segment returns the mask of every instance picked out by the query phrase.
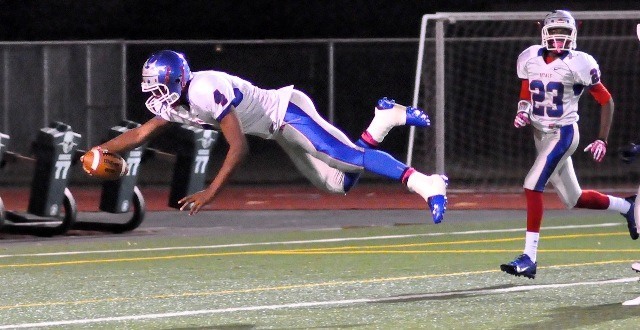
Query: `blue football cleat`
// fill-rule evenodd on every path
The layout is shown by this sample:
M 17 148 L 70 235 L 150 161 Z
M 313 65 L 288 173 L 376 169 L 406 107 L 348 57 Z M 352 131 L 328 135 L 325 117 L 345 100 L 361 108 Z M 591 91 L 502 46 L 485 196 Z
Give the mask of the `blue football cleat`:
M 634 214 L 635 205 L 635 201 L 636 195 L 635 195 L 624 198 L 631 204 L 631 205 L 630 209 L 625 213 L 621 213 L 624 218 L 626 219 L 629 232 L 630 235 L 633 240 L 637 240 L 640 236 L 637 231 L 637 227 Z
M 428 115 L 421 110 L 415 107 L 407 106 L 406 109 L 406 120 L 405 125 L 421 127 L 426 127 L 430 126 L 430 120 Z M 379 110 L 387 110 L 392 109 L 396 105 L 395 100 L 384 97 L 381 99 L 379 99 L 376 108 Z
M 534 263 L 527 254 L 521 254 L 512 261 L 506 264 L 503 264 L 499 267 L 502 271 L 515 276 L 524 276 L 531 279 L 534 279 L 536 274 L 537 263 Z
M 377 105 L 377 109 L 381 110 L 385 110 L 393 108 L 395 104 L 395 100 L 391 99 L 386 98 L 388 97 L 384 97 L 380 99 L 379 98 Z
M 444 217 L 444 214 L 447 208 L 447 197 L 443 195 L 435 195 L 428 198 L 428 204 L 433 218 L 433 222 L 436 224 L 441 223 Z
M 428 204 L 435 224 L 442 222 L 445 213 L 447 208 L 448 200 L 446 196 L 442 195 L 435 195 L 428 198 Z M 447 175 L 440 175 L 440 176 L 444 182 L 445 188 L 448 186 L 449 181 Z

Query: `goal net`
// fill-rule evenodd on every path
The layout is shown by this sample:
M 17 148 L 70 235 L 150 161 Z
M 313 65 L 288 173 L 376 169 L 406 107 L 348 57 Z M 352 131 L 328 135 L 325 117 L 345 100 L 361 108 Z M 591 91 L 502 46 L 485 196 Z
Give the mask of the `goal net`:
M 478 191 L 501 191 L 520 190 L 525 177 L 535 158 L 531 127 L 516 129 L 513 125 L 520 89 L 520 81 L 516 72 L 516 61 L 519 54 L 529 46 L 541 43 L 539 24 L 549 12 L 492 12 L 488 13 L 440 13 L 423 16 L 416 70 L 413 106 L 424 108 L 431 118 L 432 126 L 428 129 L 410 130 L 407 162 L 418 169 L 430 173 L 445 173 L 450 177 L 452 189 L 470 189 Z M 596 164 L 587 153 L 582 152 L 586 145 L 597 138 L 600 114 L 599 106 L 586 90 L 580 101 L 579 120 L 581 139 L 577 150 L 572 157 L 578 178 L 583 188 L 612 189 L 635 189 L 639 182 L 640 164 L 623 164 L 617 154 L 617 149 L 631 141 L 640 141 L 640 43 L 636 35 L 636 26 L 640 21 L 640 11 L 603 11 L 597 12 L 572 12 L 578 24 L 577 50 L 591 54 L 599 63 L 602 74 L 602 81 L 612 94 L 616 107 L 605 161 Z

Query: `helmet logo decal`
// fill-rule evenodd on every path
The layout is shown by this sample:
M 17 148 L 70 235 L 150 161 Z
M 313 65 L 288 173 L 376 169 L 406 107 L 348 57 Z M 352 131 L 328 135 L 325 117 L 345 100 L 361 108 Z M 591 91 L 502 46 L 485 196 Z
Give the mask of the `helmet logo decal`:
M 145 76 L 157 76 L 161 70 L 165 69 L 165 66 L 157 66 L 157 60 L 152 61 L 150 60 L 152 59 L 148 60 L 144 67 L 143 74 Z

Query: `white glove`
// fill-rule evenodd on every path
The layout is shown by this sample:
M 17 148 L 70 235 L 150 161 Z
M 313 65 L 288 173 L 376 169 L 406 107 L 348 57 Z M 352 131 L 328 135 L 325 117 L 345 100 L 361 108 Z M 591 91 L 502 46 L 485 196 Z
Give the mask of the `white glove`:
M 588 145 L 584 150 L 584 153 L 588 151 L 592 154 L 593 158 L 596 162 L 601 162 L 603 159 L 606 153 L 607 144 L 604 140 L 600 139 L 598 139 Z
M 518 109 L 517 114 L 514 120 L 514 125 L 516 128 L 520 128 L 529 125 L 531 122 L 529 116 L 531 108 L 531 103 L 525 100 L 522 100 L 518 102 Z

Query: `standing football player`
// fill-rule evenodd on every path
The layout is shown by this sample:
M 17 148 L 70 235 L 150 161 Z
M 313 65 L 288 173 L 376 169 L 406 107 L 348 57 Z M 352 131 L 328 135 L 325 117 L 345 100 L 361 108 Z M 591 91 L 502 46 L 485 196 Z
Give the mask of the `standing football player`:
M 221 131 L 230 146 L 220 169 L 208 187 L 180 200 L 181 210 L 189 210 L 190 215 L 197 213 L 203 206 L 212 202 L 221 189 L 229 180 L 231 175 L 248 153 L 246 134 L 275 140 L 289 156 L 295 165 L 314 185 L 327 192 L 345 194 L 355 185 L 364 170 L 402 182 L 411 191 L 420 195 L 427 203 L 434 222 L 441 222 L 447 206 L 446 189 L 449 180 L 443 175 L 425 175 L 402 163 L 383 151 L 379 150 L 378 146 L 393 127 L 403 125 L 425 127 L 431 125 L 428 116 L 421 110 L 411 107 L 402 106 L 387 98 L 380 99 L 376 105 L 374 118 L 359 140 L 354 143 L 341 131 L 319 115 L 312 101 L 307 95 L 290 85 L 276 90 L 260 88 L 241 78 L 224 72 L 210 70 L 192 73 L 184 55 L 170 50 L 164 50 L 151 54 L 142 67 L 142 91 L 152 93 L 144 104 L 155 116 L 144 124 L 128 131 L 96 147 L 114 153 L 121 153 L 137 147 L 151 139 L 173 122 Z
M 512 261 L 500 266 L 501 270 L 511 275 L 535 278 L 539 237 L 543 214 L 543 192 L 548 182 L 554 186 L 560 198 L 567 208 L 580 208 L 609 210 L 621 213 L 626 219 L 630 235 L 634 239 L 638 238 L 634 216 L 634 198 L 626 199 L 603 194 L 593 190 L 582 190 L 576 177 L 571 157 L 579 144 L 578 113 L 578 100 L 586 89 L 600 105 L 600 124 L 598 138 L 586 146 L 584 152 L 590 152 L 594 161 L 601 162 L 606 154 L 608 137 L 614 112 L 614 103 L 610 94 L 601 81 L 599 65 L 591 55 L 576 50 L 577 23 L 569 11 L 556 10 L 545 16 L 541 32 L 542 44 L 529 47 L 520 54 L 517 60 L 517 73 L 522 82 L 520 95 L 514 125 L 517 129 L 532 124 L 537 157 L 526 177 L 523 184 L 527 206 L 527 221 L 524 252 Z

